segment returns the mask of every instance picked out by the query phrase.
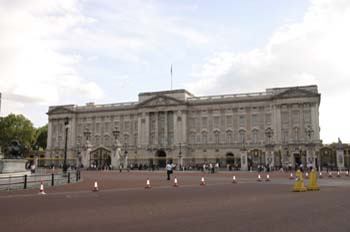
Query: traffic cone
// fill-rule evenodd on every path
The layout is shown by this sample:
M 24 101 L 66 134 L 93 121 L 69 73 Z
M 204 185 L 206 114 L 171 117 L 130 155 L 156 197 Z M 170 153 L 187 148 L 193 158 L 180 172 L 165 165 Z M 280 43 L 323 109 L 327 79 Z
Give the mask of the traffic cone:
M 94 186 L 92 191 L 95 192 L 99 191 L 97 180 L 94 181 Z
M 293 180 L 294 179 L 293 174 L 291 171 L 289 179 Z
M 337 177 L 340 177 L 340 172 L 338 170 L 337 175 Z
M 266 180 L 264 181 L 269 182 L 270 181 L 270 177 L 268 173 L 266 176 Z
M 151 186 L 149 178 L 147 178 L 145 188 L 148 189 L 146 188 L 151 188 Z
M 323 178 L 322 173 L 323 172 L 319 172 L 319 178 Z
M 234 175 L 233 178 L 232 183 L 237 184 L 236 177 Z
M 346 176 L 349 176 L 349 171 L 346 171 Z
M 309 179 L 309 175 L 307 171 L 305 174 L 305 179 Z
M 330 178 L 334 177 L 332 175 L 332 172 L 328 172 L 328 177 Z
M 257 181 L 260 182 L 261 182 L 261 177 L 259 173 L 258 176 Z
M 44 186 L 42 182 L 41 181 L 39 193 L 37 194 L 45 195 L 46 193 L 44 191 Z
M 201 181 L 200 185 L 204 186 L 205 184 L 205 180 L 203 176 L 201 179 Z
M 173 185 L 174 187 L 178 187 L 178 183 L 176 175 L 174 179 L 174 184 Z

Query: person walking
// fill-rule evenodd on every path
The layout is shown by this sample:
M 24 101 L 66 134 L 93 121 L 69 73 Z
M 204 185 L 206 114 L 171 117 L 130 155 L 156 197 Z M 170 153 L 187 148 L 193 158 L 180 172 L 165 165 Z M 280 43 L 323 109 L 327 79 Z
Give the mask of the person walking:
M 173 172 L 173 167 L 169 162 L 166 166 L 167 176 L 167 180 L 170 180 L 170 176 Z

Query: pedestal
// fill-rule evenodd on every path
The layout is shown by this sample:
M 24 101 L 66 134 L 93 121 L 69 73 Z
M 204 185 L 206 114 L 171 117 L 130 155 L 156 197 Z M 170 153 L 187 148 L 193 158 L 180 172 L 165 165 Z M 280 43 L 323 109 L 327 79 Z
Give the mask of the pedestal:
M 25 167 L 25 165 L 27 162 L 27 160 L 23 159 L 4 159 L 0 160 L 0 173 L 6 174 L 11 173 L 26 173 L 27 171 Z
M 89 168 L 90 164 L 90 154 L 92 146 L 91 145 L 87 145 L 87 146 L 84 152 L 83 151 L 82 159 L 82 163 L 84 167 L 85 168 Z
M 311 150 L 307 150 L 307 158 L 306 156 L 307 163 L 307 167 L 311 167 L 311 165 L 314 169 L 316 167 L 315 158 L 313 152 Z
M 340 169 L 344 168 L 344 151 L 342 150 L 337 149 L 336 154 L 337 158 L 336 156 L 337 162 L 337 167 Z
M 242 150 L 240 151 L 241 161 L 241 170 L 247 171 L 248 169 L 247 153 L 247 151 L 246 150 Z
M 266 160 L 265 159 L 266 164 L 268 164 L 270 168 L 273 168 L 274 166 L 274 159 L 275 161 L 273 153 L 271 149 L 268 149 L 267 152 L 267 154 L 265 158 Z

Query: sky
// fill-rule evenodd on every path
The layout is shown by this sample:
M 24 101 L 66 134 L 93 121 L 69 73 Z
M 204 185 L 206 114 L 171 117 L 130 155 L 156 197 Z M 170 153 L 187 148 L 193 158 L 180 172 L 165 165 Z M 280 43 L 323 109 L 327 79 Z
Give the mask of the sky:
M 167 90 L 171 88 L 170 67 L 173 67 L 173 89 L 183 88 L 198 96 L 250 92 L 263 92 L 267 88 L 316 84 L 321 94 L 320 116 L 321 138 L 324 143 L 335 142 L 339 136 L 343 142 L 350 142 L 350 123 L 348 123 L 350 91 L 350 0 L 238 0 L 232 1 L 190 0 L 62 0 L 0 0 L 0 90 L 2 94 L 1 117 L 10 113 L 23 114 L 38 127 L 47 123 L 47 112 L 50 105 L 74 104 L 83 105 L 88 102 L 99 104 L 136 101 L 140 92 Z

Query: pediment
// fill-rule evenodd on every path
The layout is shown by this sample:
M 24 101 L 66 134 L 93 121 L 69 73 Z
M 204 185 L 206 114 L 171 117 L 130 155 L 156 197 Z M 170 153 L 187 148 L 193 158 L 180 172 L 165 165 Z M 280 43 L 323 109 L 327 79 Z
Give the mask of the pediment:
M 177 105 L 186 103 L 182 101 L 175 98 L 174 98 L 167 96 L 162 95 L 158 95 L 158 96 L 153 97 L 144 101 L 138 104 L 140 105 L 138 106 L 147 107 L 162 106 Z
M 62 114 L 73 113 L 75 112 L 71 109 L 69 109 L 63 106 L 60 106 L 53 108 L 49 110 L 47 114 L 49 115 L 54 114 Z
M 274 98 L 291 98 L 308 97 L 316 97 L 320 95 L 318 94 L 304 89 L 296 88 L 292 88 L 290 89 L 289 89 L 276 95 Z

